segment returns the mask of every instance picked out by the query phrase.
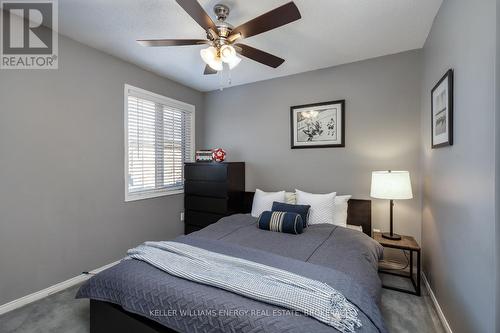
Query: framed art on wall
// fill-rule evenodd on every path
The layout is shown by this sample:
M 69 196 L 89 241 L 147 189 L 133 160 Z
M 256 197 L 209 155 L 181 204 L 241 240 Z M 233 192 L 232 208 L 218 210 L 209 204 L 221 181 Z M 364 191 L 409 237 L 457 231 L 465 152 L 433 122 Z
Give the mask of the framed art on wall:
M 291 149 L 306 148 L 345 147 L 345 100 L 335 101 L 295 106 L 291 106 Z
M 431 130 L 431 144 L 433 149 L 440 147 L 453 145 L 453 76 L 454 72 L 451 68 L 440 80 L 432 90 L 431 95 L 431 123 L 432 121 Z

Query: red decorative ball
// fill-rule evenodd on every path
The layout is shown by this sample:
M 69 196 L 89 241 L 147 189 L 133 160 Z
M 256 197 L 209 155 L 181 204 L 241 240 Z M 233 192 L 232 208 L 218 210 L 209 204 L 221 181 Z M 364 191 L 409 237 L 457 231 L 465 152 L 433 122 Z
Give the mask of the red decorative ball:
M 217 148 L 219 149 L 214 150 L 212 156 L 214 161 L 218 162 L 222 162 L 224 161 L 226 157 L 226 152 L 221 148 Z

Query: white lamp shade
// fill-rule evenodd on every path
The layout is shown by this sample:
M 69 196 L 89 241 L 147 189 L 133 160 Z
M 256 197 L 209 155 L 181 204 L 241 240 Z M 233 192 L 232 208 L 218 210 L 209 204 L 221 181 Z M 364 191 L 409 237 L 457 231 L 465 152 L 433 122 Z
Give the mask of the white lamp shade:
M 400 200 L 409 199 L 413 198 L 410 175 L 408 171 L 375 171 L 372 173 L 371 192 L 371 197 L 379 199 Z

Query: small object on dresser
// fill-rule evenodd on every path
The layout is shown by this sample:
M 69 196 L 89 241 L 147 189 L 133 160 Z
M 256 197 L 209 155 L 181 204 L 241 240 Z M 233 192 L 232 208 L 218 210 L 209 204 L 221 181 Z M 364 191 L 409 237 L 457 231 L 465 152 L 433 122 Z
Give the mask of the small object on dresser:
M 226 156 L 226 152 L 221 148 L 220 148 L 213 150 L 213 160 L 216 162 L 221 162 L 225 161 Z
M 195 160 L 197 162 L 212 162 L 213 160 L 213 150 L 198 150 L 196 151 Z

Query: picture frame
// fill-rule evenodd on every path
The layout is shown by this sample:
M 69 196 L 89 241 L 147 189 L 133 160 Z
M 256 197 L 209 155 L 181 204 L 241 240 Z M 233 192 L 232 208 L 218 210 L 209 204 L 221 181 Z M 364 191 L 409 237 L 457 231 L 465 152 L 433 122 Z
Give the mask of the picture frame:
M 453 140 L 454 96 L 454 73 L 453 69 L 449 69 L 446 73 L 438 82 L 431 91 L 431 145 L 432 149 L 453 145 Z
M 291 149 L 318 148 L 334 148 L 345 147 L 345 100 L 333 101 L 293 106 L 290 107 L 291 140 Z

